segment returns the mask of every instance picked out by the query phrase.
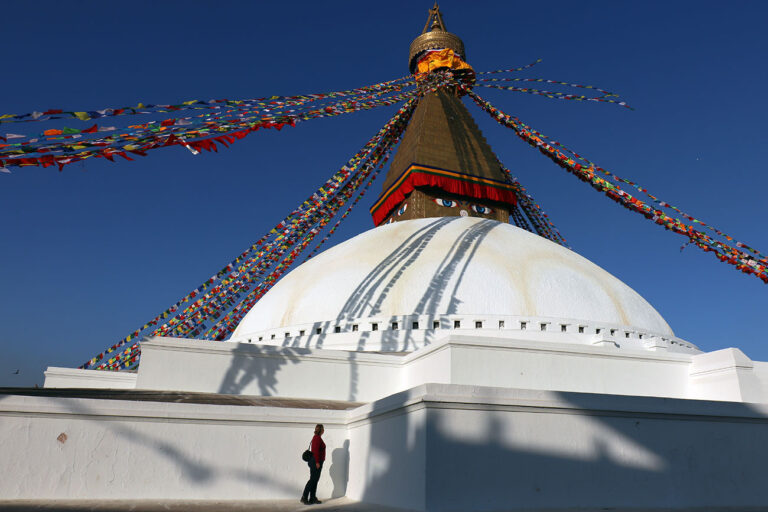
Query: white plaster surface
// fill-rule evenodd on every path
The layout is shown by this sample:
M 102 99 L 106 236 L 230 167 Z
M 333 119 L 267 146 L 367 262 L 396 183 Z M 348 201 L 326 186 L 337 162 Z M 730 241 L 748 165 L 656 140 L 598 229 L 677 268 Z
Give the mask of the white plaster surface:
M 665 336 L 673 336 L 673 332 L 658 312 L 639 295 L 612 275 L 570 250 L 514 226 L 479 218 L 440 218 L 403 221 L 374 228 L 320 254 L 286 275 L 246 315 L 232 336 L 235 340 L 282 327 L 311 326 L 319 322 L 329 324 L 379 318 L 386 322 L 399 316 L 504 315 L 563 318 L 625 326 Z
M 297 348 L 165 338 L 155 338 L 142 343 L 142 361 L 136 385 L 138 389 L 187 391 L 369 402 L 421 384 L 440 383 L 626 395 L 768 403 L 768 393 L 765 387 L 768 367 L 753 362 L 735 348 L 708 354 L 697 354 L 617 348 L 614 344 L 576 343 L 571 339 L 534 331 L 524 336 L 521 330 L 492 335 L 468 330 L 445 330 L 438 340 L 424 348 L 407 354 Z
M 343 412 L 276 408 L 32 397 L 0 395 L 0 459 L 4 475 L 0 482 L 0 496 L 6 499 L 130 499 L 298 499 L 309 474 L 308 465 L 299 458 L 311 439 L 315 422 L 323 422 L 326 428 L 327 457 L 318 491 L 324 497 L 345 495 L 347 455 L 333 450 L 343 449 L 346 433 Z
M 136 387 L 137 373 L 133 372 L 122 372 L 94 371 L 57 367 L 48 367 L 44 373 L 44 388 L 99 388 L 122 389 L 132 389 Z
M 764 484 L 764 462 L 768 456 L 768 405 L 514 389 L 427 383 L 349 411 L 335 411 L 32 397 L 0 395 L 0 459 L 5 475 L 0 481 L 2 499 L 102 499 L 233 500 L 296 499 L 305 483 L 307 468 L 298 458 L 315 422 L 325 423 L 329 458 L 320 481 L 319 498 L 343 495 L 365 503 L 429 511 L 542 510 L 560 508 L 603 509 L 636 507 L 642 509 L 768 507 L 768 488 Z

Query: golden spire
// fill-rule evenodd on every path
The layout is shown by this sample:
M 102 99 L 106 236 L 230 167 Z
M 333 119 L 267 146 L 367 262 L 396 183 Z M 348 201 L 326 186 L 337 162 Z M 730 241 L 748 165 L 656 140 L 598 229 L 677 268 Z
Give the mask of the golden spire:
M 432 25 L 430 29 L 431 31 L 438 30 L 446 31 L 444 23 L 439 8 L 437 1 L 436 2 L 432 9 L 429 10 L 429 15 L 424 27 L 422 34 L 426 33 L 431 20 L 432 20 Z
M 437 3 L 436 1 L 434 7 L 430 9 L 427 20 L 421 35 L 414 39 L 410 46 L 409 59 L 409 67 L 412 74 L 415 70 L 418 57 L 424 52 L 431 49 L 439 49 L 450 48 L 466 62 L 464 45 L 461 39 L 457 36 L 447 31 Z

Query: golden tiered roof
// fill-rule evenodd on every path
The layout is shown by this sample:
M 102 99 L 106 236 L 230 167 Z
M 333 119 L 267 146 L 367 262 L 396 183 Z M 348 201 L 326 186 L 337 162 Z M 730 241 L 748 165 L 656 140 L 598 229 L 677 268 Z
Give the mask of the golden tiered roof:
M 389 188 L 400 175 L 412 164 L 418 164 L 504 181 L 504 175 L 489 144 L 460 98 L 446 90 L 424 95 L 420 101 L 407 127 L 397 152 L 393 158 L 383 185 L 383 190 Z

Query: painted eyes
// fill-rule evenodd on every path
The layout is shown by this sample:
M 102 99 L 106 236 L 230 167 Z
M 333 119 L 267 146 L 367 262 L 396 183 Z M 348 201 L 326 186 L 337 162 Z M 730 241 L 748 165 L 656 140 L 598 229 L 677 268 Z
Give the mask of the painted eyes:
M 433 201 L 440 206 L 447 207 L 456 207 L 459 205 L 458 201 L 438 198 L 434 198 Z
M 447 207 L 451 208 L 459 206 L 459 202 L 455 200 L 446 199 L 440 198 L 434 198 L 433 201 L 440 206 Z M 473 212 L 483 215 L 487 215 L 492 214 L 494 210 L 489 207 L 475 204 L 471 204 L 470 206 Z M 403 211 L 404 211 L 405 206 L 404 204 Z
M 487 215 L 492 213 L 493 211 L 491 208 L 484 206 L 472 204 L 471 208 L 475 213 Z
M 401 207 L 397 212 L 398 217 L 399 216 L 401 216 L 404 214 L 407 209 L 407 203 L 404 203 Z

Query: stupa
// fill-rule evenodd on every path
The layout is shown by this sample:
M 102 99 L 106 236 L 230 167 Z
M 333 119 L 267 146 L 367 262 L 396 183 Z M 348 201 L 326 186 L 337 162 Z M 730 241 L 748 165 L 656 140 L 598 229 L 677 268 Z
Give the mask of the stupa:
M 0 484 L 0 494 L 16 498 L 297 499 L 306 477 L 300 455 L 315 423 L 325 423 L 329 457 L 319 490 L 320 497 L 339 497 L 410 510 L 453 511 L 724 507 L 735 509 L 768 505 L 762 462 L 768 454 L 768 363 L 752 361 L 735 347 L 704 354 L 691 342 L 678 338 L 660 314 L 629 286 L 575 252 L 515 225 L 517 199 L 493 153 L 456 90 L 427 93 L 417 107 L 371 211 L 376 227 L 328 250 L 291 271 L 250 310 L 227 342 L 157 337 L 144 340 L 138 373 L 48 368 L 44 386 L 59 397 L 15 396 L 0 401 L 9 453 L 6 463 L 18 468 Z M 436 5 L 423 31 L 410 45 L 410 71 L 445 67 L 469 73 L 463 41 L 448 31 Z M 185 398 L 183 404 L 156 400 L 161 395 Z

